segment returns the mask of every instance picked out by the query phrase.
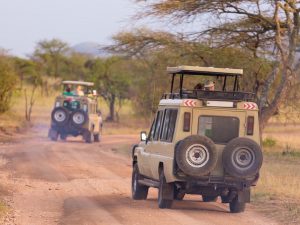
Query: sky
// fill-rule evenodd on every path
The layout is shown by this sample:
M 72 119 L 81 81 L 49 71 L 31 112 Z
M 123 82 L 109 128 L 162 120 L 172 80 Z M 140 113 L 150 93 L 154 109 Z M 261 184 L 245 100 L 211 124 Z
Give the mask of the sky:
M 133 21 L 129 18 L 138 10 L 132 0 L 0 0 L 0 47 L 9 50 L 9 53 L 20 56 L 25 56 L 33 52 L 35 46 L 38 41 L 46 39 L 58 38 L 72 45 L 84 42 L 95 42 L 102 45 L 109 44 L 111 36 L 122 30 L 129 30 Z

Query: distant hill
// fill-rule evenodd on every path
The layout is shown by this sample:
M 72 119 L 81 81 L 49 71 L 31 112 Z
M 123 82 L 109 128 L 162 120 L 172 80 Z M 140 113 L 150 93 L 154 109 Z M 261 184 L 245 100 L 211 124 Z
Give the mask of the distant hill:
M 96 57 L 99 56 L 107 56 L 108 54 L 100 48 L 103 48 L 104 46 L 94 42 L 84 42 L 75 45 L 71 47 L 72 50 L 79 53 L 91 55 Z

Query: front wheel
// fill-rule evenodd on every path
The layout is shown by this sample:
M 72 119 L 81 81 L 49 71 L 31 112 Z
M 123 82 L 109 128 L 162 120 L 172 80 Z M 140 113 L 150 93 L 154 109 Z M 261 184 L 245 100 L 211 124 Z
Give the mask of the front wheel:
M 240 202 L 238 201 L 238 197 L 235 197 L 229 204 L 230 208 L 230 212 L 233 213 L 237 213 L 244 212 L 246 204 L 245 202 Z
M 84 136 L 84 139 L 86 143 L 92 143 L 94 140 L 94 134 L 93 136 L 92 132 L 88 131 L 86 131 L 83 136 Z
M 143 200 L 147 199 L 148 191 L 149 187 L 144 185 L 139 184 L 138 182 L 142 177 L 139 172 L 138 166 L 136 162 L 133 167 L 132 176 L 132 183 L 131 187 L 132 193 L 132 198 L 135 200 Z
M 167 183 L 163 171 L 161 171 L 159 178 L 160 178 L 158 194 L 158 204 L 159 208 L 171 208 L 174 197 L 174 184 L 172 183 Z

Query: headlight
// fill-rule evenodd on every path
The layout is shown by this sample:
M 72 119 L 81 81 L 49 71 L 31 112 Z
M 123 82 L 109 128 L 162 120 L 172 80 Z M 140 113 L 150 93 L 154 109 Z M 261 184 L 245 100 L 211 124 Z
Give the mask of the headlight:
M 55 107 L 60 107 L 60 102 L 58 100 L 55 104 Z

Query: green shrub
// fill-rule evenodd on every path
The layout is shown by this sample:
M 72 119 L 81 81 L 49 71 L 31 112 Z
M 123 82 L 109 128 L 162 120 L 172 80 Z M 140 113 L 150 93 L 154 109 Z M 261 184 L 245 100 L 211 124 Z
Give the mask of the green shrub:
M 15 88 L 17 79 L 14 68 L 13 67 L 10 60 L 6 57 L 0 55 L 0 113 L 2 113 L 8 110 L 10 106 L 11 98 Z
M 276 140 L 275 140 L 271 138 L 268 137 L 264 139 L 263 142 L 263 146 L 266 147 L 274 147 L 276 144 Z

